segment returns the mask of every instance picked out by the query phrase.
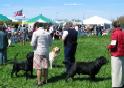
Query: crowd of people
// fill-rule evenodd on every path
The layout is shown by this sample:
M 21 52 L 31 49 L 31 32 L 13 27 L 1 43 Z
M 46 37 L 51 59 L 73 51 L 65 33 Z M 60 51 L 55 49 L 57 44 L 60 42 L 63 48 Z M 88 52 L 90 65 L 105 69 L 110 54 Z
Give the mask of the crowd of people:
M 23 44 L 21 45 L 25 45 L 25 41 L 30 41 L 32 37 L 32 33 L 34 32 L 35 26 L 36 25 L 32 26 L 28 26 L 27 24 L 22 24 L 24 25 L 18 24 L 20 25 L 9 25 L 4 27 L 6 27 L 5 31 L 7 32 L 7 37 L 8 35 L 9 42 L 8 46 L 13 46 L 15 43 L 20 42 Z M 104 30 L 103 26 L 97 25 L 90 26 L 90 27 L 86 25 L 73 25 L 73 26 L 78 33 L 78 36 L 81 36 L 88 35 L 86 36 L 93 35 L 101 36 L 105 34 L 105 30 Z M 49 32 L 51 35 L 54 41 L 54 39 L 61 39 L 62 34 L 65 29 L 65 25 L 53 25 L 49 24 L 51 25 L 47 24 L 49 25 L 45 25 L 45 31 Z M 107 35 L 107 32 L 106 33 Z
M 21 26 L 20 24 L 18 27 L 10 26 L 7 27 L 0 25 L 0 65 L 5 64 L 6 64 L 7 60 L 7 47 L 17 42 L 21 42 L 23 46 L 24 44 L 25 46 L 25 41 L 31 41 L 32 50 L 34 51 L 33 66 L 34 69 L 36 69 L 37 81 L 37 85 L 41 85 L 45 83 L 47 83 L 48 75 L 48 70 L 49 48 L 51 45 L 53 40 L 56 39 L 60 39 L 63 41 L 64 47 L 64 62 L 63 62 L 65 65 L 65 74 L 69 72 L 68 71 L 75 62 L 75 57 L 76 49 L 78 44 L 77 39 L 80 34 L 84 31 L 82 26 L 74 26 L 72 22 L 67 22 L 64 27 L 60 26 L 55 26 L 51 25 L 46 28 L 38 22 L 36 22 L 33 27 L 34 28 L 31 28 L 25 25 Z M 115 23 L 114 26 L 111 36 L 111 43 L 108 47 L 109 52 L 110 50 L 111 56 L 112 74 L 112 88 L 122 88 L 123 85 L 124 87 L 124 75 L 123 77 L 124 71 L 124 48 L 124 33 L 118 24 Z M 97 36 L 102 35 L 102 28 L 99 26 L 96 27 Z M 42 72 L 44 78 L 45 79 L 41 80 Z

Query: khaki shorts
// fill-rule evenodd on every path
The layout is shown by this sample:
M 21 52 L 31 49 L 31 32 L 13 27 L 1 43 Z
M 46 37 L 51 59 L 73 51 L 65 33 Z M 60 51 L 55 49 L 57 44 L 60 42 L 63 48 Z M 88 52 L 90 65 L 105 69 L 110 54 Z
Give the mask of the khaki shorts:
M 34 54 L 33 63 L 33 68 L 36 69 L 47 69 L 48 67 L 48 58 L 46 56 L 42 55 Z

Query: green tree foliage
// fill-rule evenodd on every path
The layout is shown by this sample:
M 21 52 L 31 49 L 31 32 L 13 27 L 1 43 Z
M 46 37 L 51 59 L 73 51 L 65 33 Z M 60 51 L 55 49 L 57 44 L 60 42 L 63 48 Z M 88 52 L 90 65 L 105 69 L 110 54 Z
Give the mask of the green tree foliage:
M 111 21 L 113 22 L 111 23 L 118 22 L 121 26 L 122 27 L 124 28 L 124 16 L 121 16 L 119 17 L 115 20 Z

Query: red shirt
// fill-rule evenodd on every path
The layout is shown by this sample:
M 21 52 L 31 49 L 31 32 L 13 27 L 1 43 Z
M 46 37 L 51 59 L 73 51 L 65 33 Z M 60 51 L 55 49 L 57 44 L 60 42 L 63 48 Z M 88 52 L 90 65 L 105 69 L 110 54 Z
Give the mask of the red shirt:
M 116 45 L 109 45 L 108 48 L 109 49 L 112 56 L 124 56 L 124 33 L 120 27 L 116 28 L 114 28 L 111 35 L 111 41 L 114 40 L 116 40 Z

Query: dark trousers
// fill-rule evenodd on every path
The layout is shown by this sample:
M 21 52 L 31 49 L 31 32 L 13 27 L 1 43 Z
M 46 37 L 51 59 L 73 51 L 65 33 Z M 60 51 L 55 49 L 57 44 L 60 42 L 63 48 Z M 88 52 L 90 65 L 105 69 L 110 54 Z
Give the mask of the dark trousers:
M 96 34 L 97 36 L 102 35 L 102 31 L 96 31 Z
M 64 59 L 66 71 L 67 73 L 71 67 L 75 62 L 75 56 L 77 45 L 71 45 L 69 46 L 65 46 L 64 49 L 64 57 L 65 57 Z
M 5 50 L 0 50 L 0 65 L 3 64 L 5 64 L 7 61 L 7 49 L 3 49 Z

